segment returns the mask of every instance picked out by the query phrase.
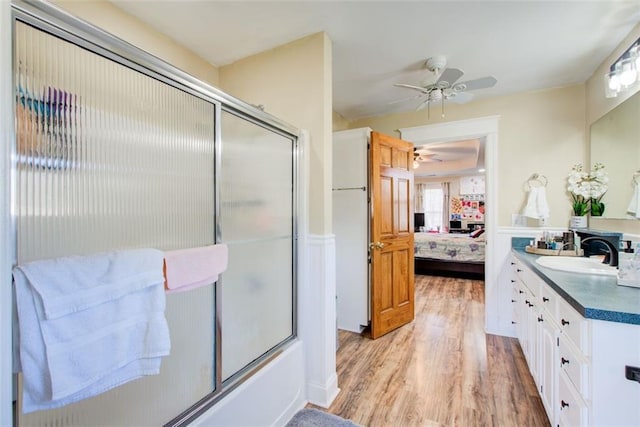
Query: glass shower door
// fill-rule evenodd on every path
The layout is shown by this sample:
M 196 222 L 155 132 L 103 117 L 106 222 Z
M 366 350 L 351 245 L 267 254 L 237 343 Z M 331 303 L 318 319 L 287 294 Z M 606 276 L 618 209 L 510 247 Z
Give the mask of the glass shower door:
M 222 136 L 220 183 L 219 240 L 229 246 L 229 266 L 220 283 L 222 291 L 222 381 L 228 380 L 259 357 L 294 335 L 294 187 L 294 141 L 290 138 L 228 111 L 223 111 L 221 124 Z

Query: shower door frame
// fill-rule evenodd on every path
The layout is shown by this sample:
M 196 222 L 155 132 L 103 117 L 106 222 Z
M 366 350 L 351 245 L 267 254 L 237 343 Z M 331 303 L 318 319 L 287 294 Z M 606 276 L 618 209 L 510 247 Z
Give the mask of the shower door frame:
M 301 171 L 300 166 L 302 151 L 300 147 L 301 131 L 288 123 L 197 79 L 172 65 L 110 34 L 99 28 L 79 19 L 48 3 L 26 0 L 14 0 L 11 4 L 11 47 L 15 38 L 15 23 L 19 21 L 176 88 L 214 105 L 214 168 L 215 238 L 218 243 L 221 230 L 220 223 L 220 204 L 218 187 L 220 182 L 222 149 L 221 138 L 221 118 L 223 110 L 230 112 L 258 126 L 290 139 L 292 143 L 292 296 L 292 334 L 277 344 L 261 356 L 243 368 L 226 381 L 222 382 L 221 307 L 221 287 L 215 284 L 215 332 L 215 385 L 212 391 L 166 424 L 171 426 L 186 425 L 201 415 L 272 360 L 297 338 L 297 294 L 299 271 L 298 261 L 299 257 L 299 214 L 304 211 L 300 194 Z M 12 214 L 10 255 L 12 265 L 16 264 L 17 228 L 15 218 Z M 12 132 L 11 151 L 11 175 L 15 176 L 17 146 L 15 134 Z M 16 88 L 14 68 L 12 66 L 12 93 L 15 112 Z M 13 201 L 16 193 L 15 179 L 11 178 L 11 194 Z M 14 425 L 17 420 L 14 413 Z

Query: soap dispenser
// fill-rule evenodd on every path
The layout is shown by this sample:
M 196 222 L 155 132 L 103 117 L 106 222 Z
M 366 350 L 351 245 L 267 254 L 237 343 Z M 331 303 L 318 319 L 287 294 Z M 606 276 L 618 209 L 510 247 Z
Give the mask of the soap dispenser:
M 640 253 L 634 253 L 634 250 L 631 246 L 633 241 L 625 240 L 620 243 L 626 243 L 626 245 L 619 254 L 619 267 L 617 283 L 624 286 L 640 287 Z

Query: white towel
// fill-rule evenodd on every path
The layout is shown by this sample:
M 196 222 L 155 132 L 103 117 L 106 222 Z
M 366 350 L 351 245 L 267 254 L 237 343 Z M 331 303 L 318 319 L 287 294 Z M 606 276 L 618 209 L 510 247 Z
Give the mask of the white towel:
M 169 354 L 170 346 L 169 333 L 164 315 L 165 303 L 162 268 L 163 253 L 154 249 L 116 252 L 96 256 L 63 258 L 35 262 L 15 267 L 14 272 L 20 333 L 20 356 L 23 373 L 23 413 L 59 407 L 103 392 L 144 375 L 150 375 L 159 373 L 161 357 Z M 108 265 L 108 268 L 97 269 L 92 276 L 88 268 L 82 268 L 84 259 L 87 265 Z M 60 274 L 69 273 L 71 266 L 79 268 L 65 280 Z M 88 301 L 87 295 L 97 295 L 103 299 Z M 126 293 L 121 283 L 127 283 L 133 291 Z M 47 315 L 46 306 L 51 308 L 52 317 Z M 96 258 L 104 258 L 103 263 L 96 263 Z M 138 281 L 129 281 L 129 277 L 138 277 Z M 106 291 L 105 287 L 113 288 L 111 292 Z M 46 301 L 51 295 L 54 302 Z M 51 268 L 48 277 L 47 266 Z
M 627 211 L 632 216 L 636 218 L 640 219 L 640 184 L 635 184 L 631 200 L 628 206 Z
M 34 289 L 41 297 L 47 319 L 57 318 L 115 299 L 132 292 L 157 283 L 159 274 L 160 280 L 164 280 L 162 272 L 163 252 L 153 249 L 137 249 L 84 256 L 74 256 L 44 260 L 26 264 L 21 267 Z M 160 266 L 158 271 L 158 258 Z
M 524 216 L 537 219 L 545 218 L 549 218 L 550 211 L 546 197 L 546 190 L 544 186 L 538 187 L 531 187 L 529 193 L 526 205 L 523 211 Z

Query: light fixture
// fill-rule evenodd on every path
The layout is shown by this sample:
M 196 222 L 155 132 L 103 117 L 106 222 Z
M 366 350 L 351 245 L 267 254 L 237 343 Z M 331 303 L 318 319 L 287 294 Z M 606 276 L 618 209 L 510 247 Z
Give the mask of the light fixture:
M 416 169 L 420 166 L 420 163 L 416 160 L 414 160 L 413 163 L 413 168 Z
M 478 170 L 479 173 L 484 173 L 486 170 L 483 168 L 479 169 Z
M 640 39 L 637 39 L 610 67 L 609 72 L 605 74 L 605 96 L 608 98 L 616 97 L 621 92 L 635 85 L 640 79 Z

